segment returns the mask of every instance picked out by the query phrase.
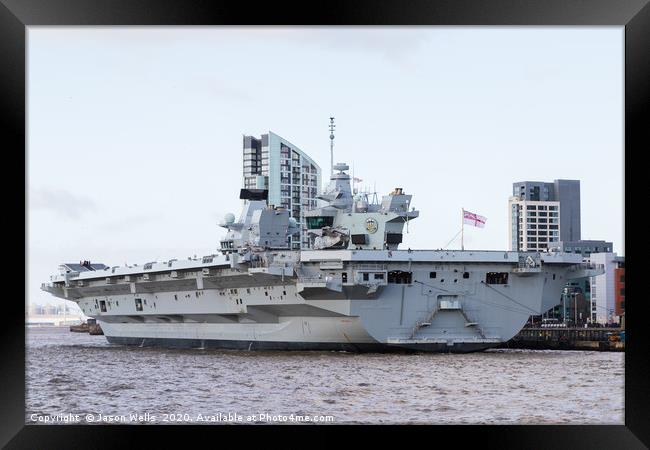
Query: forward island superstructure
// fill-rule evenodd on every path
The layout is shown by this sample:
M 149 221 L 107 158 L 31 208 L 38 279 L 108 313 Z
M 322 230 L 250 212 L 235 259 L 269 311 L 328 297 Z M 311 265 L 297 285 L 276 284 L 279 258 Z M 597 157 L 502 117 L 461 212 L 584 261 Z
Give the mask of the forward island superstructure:
M 405 226 L 420 215 L 403 188 L 397 188 L 374 203 L 366 193 L 355 193 L 351 188 L 347 164 L 334 164 L 329 185 L 318 198 L 326 205 L 304 212 L 304 224 L 298 223 L 288 210 L 268 203 L 268 190 L 242 188 L 240 198 L 246 201 L 239 219 L 229 213 L 220 224 L 227 231 L 216 254 L 193 259 L 152 262 L 140 266 L 122 267 L 91 263 L 65 264 L 41 288 L 60 298 L 75 301 L 86 315 L 97 319 L 110 343 L 121 344 L 237 349 L 382 351 L 410 350 L 466 353 L 496 346 L 516 336 L 531 315 L 537 315 L 557 304 L 567 280 L 602 273 L 602 267 L 582 262 L 580 255 L 554 252 L 463 251 L 399 249 Z M 308 232 L 310 249 L 292 250 L 289 237 L 305 226 Z

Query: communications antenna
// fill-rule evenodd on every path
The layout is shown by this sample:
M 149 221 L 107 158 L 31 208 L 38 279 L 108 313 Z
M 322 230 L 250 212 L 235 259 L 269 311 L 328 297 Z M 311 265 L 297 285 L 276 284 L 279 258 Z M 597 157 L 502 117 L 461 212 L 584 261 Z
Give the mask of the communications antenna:
M 333 165 L 334 167 L 333 159 L 334 135 L 334 130 L 335 126 L 334 121 L 334 117 L 330 117 L 330 123 L 329 127 L 330 135 L 330 142 L 331 162 L 331 176 L 333 176 L 333 170 L 334 172 Z

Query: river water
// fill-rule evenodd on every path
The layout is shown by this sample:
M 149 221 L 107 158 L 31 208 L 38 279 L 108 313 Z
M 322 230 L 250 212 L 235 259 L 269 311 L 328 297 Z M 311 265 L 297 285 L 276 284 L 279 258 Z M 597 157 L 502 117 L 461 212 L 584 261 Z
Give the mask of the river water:
M 624 354 L 615 352 L 570 351 L 543 351 L 502 349 L 470 354 L 358 354 L 342 352 L 277 352 L 161 349 L 117 346 L 107 343 L 105 337 L 69 332 L 67 328 L 27 328 L 26 365 L 26 423 L 120 423 L 135 424 L 158 423 L 295 423 L 300 422 L 385 424 L 408 423 L 445 424 L 624 424 Z

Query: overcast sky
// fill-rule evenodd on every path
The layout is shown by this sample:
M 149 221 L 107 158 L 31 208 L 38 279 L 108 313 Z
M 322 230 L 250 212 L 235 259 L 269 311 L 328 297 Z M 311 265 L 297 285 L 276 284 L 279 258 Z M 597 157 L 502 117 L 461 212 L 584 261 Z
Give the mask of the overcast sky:
M 308 152 L 326 172 L 329 164 L 328 117 L 336 116 L 335 160 L 354 164 L 355 174 L 382 196 L 397 186 L 414 195 L 412 205 L 421 211 L 404 238 L 403 248 L 441 248 L 460 230 L 462 208 L 488 217 L 486 228 L 465 228 L 465 248 L 502 250 L 507 248 L 508 199 L 515 181 L 581 180 L 582 238 L 612 240 L 617 253 L 623 254 L 623 119 L 623 27 L 380 27 L 350 28 L 207 27 L 185 28 L 163 27 L 29 27 L 28 32 L 28 299 L 40 304 L 58 302 L 38 288 L 64 262 L 92 261 L 120 265 L 215 253 L 225 230 L 215 225 L 227 212 L 240 213 L 242 134 L 260 135 L 271 130 Z M 460 248 L 458 239 L 448 248 Z

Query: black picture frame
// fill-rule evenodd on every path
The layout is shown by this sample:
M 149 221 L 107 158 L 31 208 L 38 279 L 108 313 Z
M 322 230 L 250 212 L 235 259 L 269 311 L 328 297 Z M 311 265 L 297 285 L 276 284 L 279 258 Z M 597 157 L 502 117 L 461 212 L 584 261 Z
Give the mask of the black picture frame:
M 21 180 L 26 192 L 27 174 L 14 169 L 7 156 L 15 156 L 17 167 L 26 163 L 25 67 L 26 27 L 36 25 L 405 25 L 536 25 L 589 26 L 612 25 L 625 26 L 625 211 L 635 211 L 641 204 L 632 201 L 633 193 L 639 201 L 648 188 L 635 191 L 629 181 L 645 176 L 642 165 L 634 165 L 632 157 L 649 148 L 650 127 L 646 119 L 650 97 L 650 7 L 647 0 L 610 1 L 606 0 L 369 0 L 314 2 L 269 2 L 250 5 L 242 1 L 173 0 L 0 0 L 0 94 L 6 179 L 17 174 L 18 179 L 5 187 L 5 219 L 18 229 L 8 240 L 13 242 L 20 233 L 25 236 L 25 247 L 6 263 L 7 285 L 15 285 L 22 253 L 26 264 L 27 230 L 26 195 L 15 194 Z M 360 427 L 365 440 L 385 440 L 387 432 L 403 432 L 406 445 L 414 445 L 416 439 L 441 444 L 446 441 L 502 448 L 647 448 L 650 444 L 648 362 L 650 355 L 647 336 L 642 329 L 648 306 L 638 289 L 637 246 L 626 246 L 626 285 L 628 298 L 626 320 L 625 393 L 625 426 L 472 426 Z M 263 434 L 268 442 L 281 439 L 277 431 L 290 431 L 295 445 L 313 445 L 302 437 L 315 428 L 287 426 L 242 427 L 80 426 L 25 426 L 25 347 L 24 304 L 15 296 L 4 295 L 5 320 L 0 328 L 3 361 L 0 365 L 1 397 L 0 445 L 10 448 L 94 448 L 128 444 L 135 445 L 135 437 L 166 439 L 185 430 L 210 446 L 227 443 L 227 434 L 241 432 Z M 337 432 L 346 426 L 316 427 L 324 435 L 317 443 L 340 445 Z M 631 238 L 632 219 L 625 223 L 626 244 Z M 15 223 L 23 211 L 26 224 Z M 7 205 L 18 212 L 11 214 Z

